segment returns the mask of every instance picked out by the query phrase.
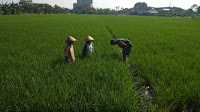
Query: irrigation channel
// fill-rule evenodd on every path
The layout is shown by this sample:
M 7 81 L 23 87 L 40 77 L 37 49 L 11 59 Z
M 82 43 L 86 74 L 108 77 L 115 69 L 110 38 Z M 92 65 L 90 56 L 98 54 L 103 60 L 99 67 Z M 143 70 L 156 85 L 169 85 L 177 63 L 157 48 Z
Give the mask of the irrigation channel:
M 124 62 L 124 63 L 128 69 L 130 74 L 133 79 L 134 83 L 133 81 L 133 86 L 134 90 L 138 90 L 136 91 L 139 98 L 139 100 L 137 106 L 137 110 L 140 112 L 144 112 L 155 111 L 157 107 L 157 105 L 152 103 L 153 101 L 153 95 L 151 94 L 153 90 L 153 86 L 152 88 L 151 84 L 147 84 L 143 85 L 139 84 L 139 77 L 135 76 L 134 74 L 135 74 L 133 69 L 129 63 L 129 61 L 128 56 L 126 62 Z M 116 40 L 117 39 L 115 35 L 110 28 L 106 25 L 105 26 L 105 27 L 110 34 L 112 38 L 112 39 Z M 122 53 L 121 55 L 122 50 L 119 48 L 118 47 L 119 54 L 122 59 Z

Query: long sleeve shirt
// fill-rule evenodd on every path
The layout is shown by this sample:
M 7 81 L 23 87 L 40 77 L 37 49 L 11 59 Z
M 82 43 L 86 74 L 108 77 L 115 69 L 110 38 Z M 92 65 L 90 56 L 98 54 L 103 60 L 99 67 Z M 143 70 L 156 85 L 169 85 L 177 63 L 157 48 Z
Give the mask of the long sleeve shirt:
M 76 59 L 75 58 L 74 52 L 73 45 L 68 45 L 68 43 L 65 47 L 64 52 L 65 57 L 67 57 L 68 61 L 72 63 L 74 63 Z
M 83 45 L 82 51 L 82 55 L 85 56 L 89 56 L 93 54 L 94 54 L 94 44 L 92 42 L 90 45 L 86 43 Z

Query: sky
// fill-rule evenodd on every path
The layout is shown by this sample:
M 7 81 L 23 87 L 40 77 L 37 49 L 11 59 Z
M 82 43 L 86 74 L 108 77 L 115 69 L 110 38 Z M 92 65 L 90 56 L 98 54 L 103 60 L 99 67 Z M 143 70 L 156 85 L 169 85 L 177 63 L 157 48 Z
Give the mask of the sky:
M 93 0 L 93 6 L 96 8 L 108 8 L 115 9 L 116 6 L 120 6 L 120 8 L 130 8 L 134 7 L 135 3 L 140 2 L 146 2 L 148 6 L 155 7 L 166 7 L 171 6 L 171 7 L 175 6 L 176 7 L 180 7 L 184 9 L 188 9 L 194 4 L 198 4 L 196 5 L 200 6 L 200 0 Z M 76 0 L 31 0 L 35 3 L 47 3 L 53 6 L 56 4 L 59 6 L 71 9 L 73 8 L 73 3 L 75 3 L 78 1 Z M 13 1 L 13 2 L 17 3 L 20 1 L 18 0 L 0 0 L 0 3 L 4 3 L 8 2 L 9 3 Z

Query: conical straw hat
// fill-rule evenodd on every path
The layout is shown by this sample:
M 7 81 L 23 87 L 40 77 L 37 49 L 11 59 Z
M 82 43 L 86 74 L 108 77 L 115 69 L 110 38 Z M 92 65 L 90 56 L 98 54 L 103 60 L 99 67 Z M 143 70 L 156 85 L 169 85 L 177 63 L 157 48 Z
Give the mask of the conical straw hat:
M 69 36 L 66 41 L 66 43 L 73 42 L 75 42 L 77 40 L 71 36 Z
M 95 40 L 90 36 L 89 36 L 84 40 L 86 41 L 90 41 Z

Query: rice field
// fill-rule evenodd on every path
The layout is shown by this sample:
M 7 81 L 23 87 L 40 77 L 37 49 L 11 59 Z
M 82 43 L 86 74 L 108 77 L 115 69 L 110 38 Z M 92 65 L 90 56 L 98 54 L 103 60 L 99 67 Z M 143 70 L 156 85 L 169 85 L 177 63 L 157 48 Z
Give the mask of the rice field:
M 121 111 L 137 111 L 142 109 L 138 106 L 141 98 L 138 92 L 139 87 L 148 86 L 151 88 L 152 104 L 156 106 L 156 111 L 200 111 L 200 63 L 200 42 L 199 33 L 200 21 L 188 18 L 149 17 L 133 16 L 115 16 L 93 15 L 17 15 L 13 16 L 0 16 L 0 111 Z M 127 38 L 132 42 L 133 47 L 127 63 L 123 63 L 117 46 L 111 46 L 110 43 L 112 36 L 105 26 L 111 30 L 114 38 Z M 70 35 L 77 39 L 74 45 L 76 60 L 75 64 L 64 63 L 64 54 L 65 40 Z M 84 58 L 81 56 L 82 46 L 87 35 L 94 37 L 94 45 L 95 53 L 92 57 Z M 138 87 L 134 85 L 138 82 Z M 137 76 L 137 82 L 135 80 Z

